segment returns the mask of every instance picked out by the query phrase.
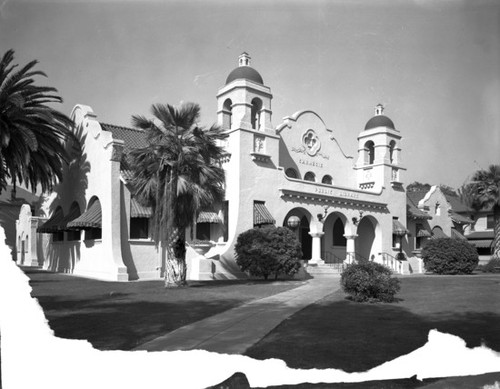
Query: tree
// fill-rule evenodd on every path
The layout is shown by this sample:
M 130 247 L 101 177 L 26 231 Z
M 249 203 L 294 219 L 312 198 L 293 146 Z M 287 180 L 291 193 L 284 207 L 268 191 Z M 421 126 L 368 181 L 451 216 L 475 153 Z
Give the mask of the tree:
M 39 76 L 47 77 L 45 73 L 34 68 L 38 62 L 34 60 L 19 69 L 17 64 L 12 64 L 14 57 L 14 50 L 8 50 L 0 61 L 0 193 L 5 189 L 9 180 L 16 186 L 16 182 L 23 183 L 34 191 L 39 184 L 43 192 L 50 191 L 55 184 L 62 180 L 62 171 L 63 163 L 68 163 L 70 156 L 65 146 L 66 141 L 74 139 L 72 131 L 73 123 L 71 119 L 48 105 L 54 103 L 62 103 L 62 98 L 57 95 L 57 90 L 52 87 L 35 85 L 34 77 Z
M 156 244 L 166 248 L 167 254 L 165 277 L 165 286 L 170 287 L 184 285 L 186 281 L 185 238 L 187 227 L 192 224 L 198 211 L 203 208 L 223 200 L 225 176 L 219 162 L 223 154 L 223 149 L 217 145 L 217 141 L 225 137 L 219 126 L 214 125 L 208 128 L 199 128 L 197 124 L 200 114 L 200 106 L 194 103 L 184 103 L 177 107 L 169 105 L 156 104 L 152 106 L 153 121 L 142 116 L 133 116 L 132 121 L 134 127 L 144 130 L 148 145 L 143 148 L 131 151 L 125 161 L 132 169 L 133 175 L 131 181 L 136 198 L 142 204 L 151 206 L 153 210 L 153 228 L 152 237 Z
M 408 187 L 406 187 L 407 192 L 419 192 L 423 191 L 427 192 L 431 189 L 431 185 L 426 183 L 426 184 L 421 183 L 417 181 L 416 181 L 406 186 Z
M 492 245 L 492 256 L 496 258 L 500 258 L 500 165 L 490 165 L 488 169 L 475 171 L 469 183 L 463 185 L 459 191 L 461 197 L 467 205 L 476 210 L 488 209 L 492 208 L 494 217 L 494 239 Z
M 300 269 L 302 254 L 301 245 L 292 231 L 285 227 L 277 227 L 270 225 L 271 226 L 258 227 L 248 230 L 240 234 L 235 245 L 236 261 L 242 271 L 247 272 L 252 276 L 263 277 L 266 281 L 270 275 L 274 274 L 276 280 L 280 274 L 293 275 Z
M 476 248 L 470 244 L 467 240 L 448 238 L 430 239 L 424 247 L 421 254 L 424 264 L 426 270 L 438 274 L 471 274 L 477 266 L 479 258 Z

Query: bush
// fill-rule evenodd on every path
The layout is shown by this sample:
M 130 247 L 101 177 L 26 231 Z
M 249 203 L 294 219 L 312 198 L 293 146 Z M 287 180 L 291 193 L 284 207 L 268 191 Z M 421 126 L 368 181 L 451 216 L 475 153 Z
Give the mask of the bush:
M 488 263 L 483 266 L 482 266 L 481 270 L 484 272 L 491 273 L 500 273 L 500 258 L 496 258 L 492 257 L 488 262 Z
M 260 228 L 254 228 L 244 232 L 239 235 L 235 246 L 236 257 L 236 261 L 242 271 L 247 272 L 251 275 L 259 277 L 263 277 L 267 280 L 270 275 L 274 274 L 276 279 L 279 274 L 292 275 L 298 271 L 301 265 L 300 260 L 302 256 L 302 252 L 300 243 L 293 232 L 284 227 L 267 226 Z
M 378 263 L 372 262 L 364 262 L 349 265 L 342 273 L 341 278 L 341 285 L 344 292 L 349 295 L 352 300 L 359 302 L 369 301 L 374 302 L 378 301 L 389 302 L 394 301 L 394 296 L 400 289 L 400 280 L 396 278 L 392 278 L 392 271 L 388 268 Z
M 464 240 L 460 240 L 449 238 L 440 238 L 428 241 L 422 250 L 422 257 L 426 270 L 438 274 L 471 274 L 476 267 L 479 260 L 476 248 Z

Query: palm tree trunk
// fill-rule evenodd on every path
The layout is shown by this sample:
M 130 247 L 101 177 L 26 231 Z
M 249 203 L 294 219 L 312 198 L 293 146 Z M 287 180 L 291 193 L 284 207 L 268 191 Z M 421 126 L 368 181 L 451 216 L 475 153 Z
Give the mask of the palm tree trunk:
M 187 271 L 186 260 L 185 235 L 185 229 L 174 228 L 167 236 L 167 246 L 166 250 L 167 252 L 165 274 L 165 287 L 168 288 L 177 287 L 186 285 L 186 275 Z
M 492 243 L 492 257 L 495 258 L 500 259 L 500 206 L 496 204 L 493 208 L 494 216 L 494 239 Z

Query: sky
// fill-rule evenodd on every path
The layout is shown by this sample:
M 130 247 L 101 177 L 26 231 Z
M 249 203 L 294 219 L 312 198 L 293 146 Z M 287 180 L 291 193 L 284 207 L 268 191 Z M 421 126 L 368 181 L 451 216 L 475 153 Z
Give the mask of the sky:
M 38 69 L 45 71 L 49 77 L 38 82 L 56 87 L 65 102 L 57 108 L 68 115 L 76 104 L 90 105 L 101 122 L 129 127 L 132 114 L 149 115 L 152 103 L 198 102 L 202 109 L 201 125 L 209 125 L 216 121 L 216 94 L 244 50 L 252 57 L 251 65 L 260 73 L 272 92 L 273 125 L 277 127 L 285 116 L 307 109 L 318 112 L 348 155 L 357 155 L 357 138 L 379 102 L 385 106 L 384 114 L 391 118 L 402 135 L 402 164 L 408 171 L 401 177 L 405 185 L 415 181 L 459 187 L 477 170 L 500 162 L 500 0 L 384 0 L 200 1 L 90 1 L 0 0 L 0 54 L 14 48 L 17 63 L 24 64 L 33 59 L 39 60 Z

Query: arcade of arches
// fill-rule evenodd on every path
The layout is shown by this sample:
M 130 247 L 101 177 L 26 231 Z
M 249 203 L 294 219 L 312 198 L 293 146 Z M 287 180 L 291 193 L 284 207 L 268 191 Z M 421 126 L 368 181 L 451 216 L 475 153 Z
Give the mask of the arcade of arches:
M 374 216 L 366 216 L 358 220 L 354 217 L 350 220 L 341 212 L 336 211 L 328 213 L 326 217 L 319 215 L 314 219 L 310 212 L 304 208 L 299 207 L 290 210 L 283 221 L 283 225 L 293 230 L 302 245 L 303 259 L 310 260 L 309 263 L 325 264 L 336 264 L 346 262 L 350 263 L 360 259 L 373 260 L 377 254 L 382 251 L 382 234 L 380 225 Z M 300 222 L 291 224 L 292 217 Z

